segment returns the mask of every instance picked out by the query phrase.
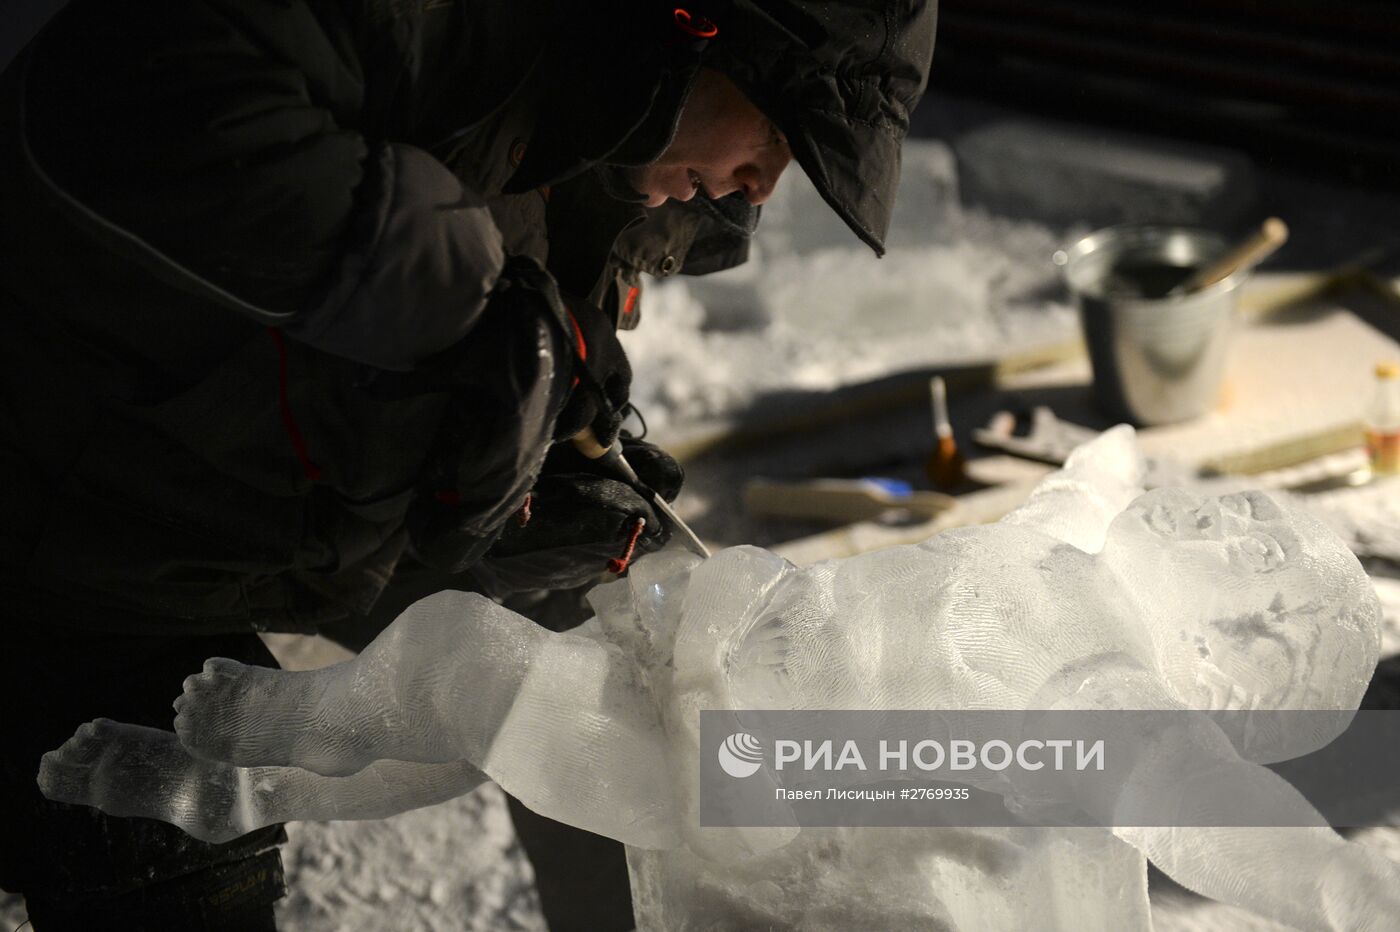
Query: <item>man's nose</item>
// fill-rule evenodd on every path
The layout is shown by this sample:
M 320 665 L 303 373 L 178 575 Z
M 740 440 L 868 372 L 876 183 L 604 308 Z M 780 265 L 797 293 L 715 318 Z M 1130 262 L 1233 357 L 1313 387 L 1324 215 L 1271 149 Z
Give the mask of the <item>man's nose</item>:
M 790 156 L 767 164 L 746 163 L 736 171 L 735 178 L 738 188 L 743 191 L 746 199 L 749 203 L 756 206 L 765 203 L 771 196 L 782 173 L 790 161 Z
M 743 188 L 746 200 L 752 205 L 756 206 L 764 203 L 770 198 L 775 186 L 771 183 L 757 182 L 744 184 Z

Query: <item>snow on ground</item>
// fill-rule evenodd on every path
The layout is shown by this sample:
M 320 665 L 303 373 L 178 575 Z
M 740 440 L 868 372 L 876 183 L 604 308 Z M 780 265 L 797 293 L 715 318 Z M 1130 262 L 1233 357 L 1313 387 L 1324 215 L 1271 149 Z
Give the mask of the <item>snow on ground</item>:
M 377 822 L 297 823 L 288 826 L 289 842 L 282 855 L 292 891 L 278 906 L 279 926 L 288 932 L 358 932 L 371 929 L 420 930 L 424 932 L 536 932 L 545 928 L 533 886 L 533 875 L 515 837 L 502 792 L 489 784 L 465 797 Z

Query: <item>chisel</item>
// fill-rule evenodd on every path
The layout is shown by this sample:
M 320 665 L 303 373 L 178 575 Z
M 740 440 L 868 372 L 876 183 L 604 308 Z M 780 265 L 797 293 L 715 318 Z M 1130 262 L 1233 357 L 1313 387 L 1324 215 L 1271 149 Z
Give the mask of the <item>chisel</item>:
M 623 455 L 620 438 L 609 447 L 603 447 L 590 427 L 574 436 L 572 442 L 583 456 L 603 466 L 617 477 L 631 485 L 648 493 L 650 503 L 665 520 L 669 521 L 673 530 L 687 549 L 705 559 L 712 555 L 709 550 L 695 533 L 679 516 L 664 498 L 642 482 Z

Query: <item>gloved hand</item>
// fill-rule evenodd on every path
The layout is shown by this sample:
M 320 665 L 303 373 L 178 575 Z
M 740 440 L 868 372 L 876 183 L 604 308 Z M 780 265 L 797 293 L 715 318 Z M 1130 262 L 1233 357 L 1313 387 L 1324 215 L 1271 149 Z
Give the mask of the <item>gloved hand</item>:
M 428 362 L 412 377 L 451 397 L 432 452 L 425 463 L 422 488 L 410 507 L 407 523 L 415 553 L 424 563 L 449 573 L 460 573 L 480 559 L 535 484 L 545 452 L 552 445 L 568 449 L 568 440 L 588 427 L 607 446 L 618 434 L 631 383 L 631 369 L 607 315 L 583 301 L 562 299 L 552 278 L 534 261 L 518 257 L 509 260 L 486 309 L 470 334 L 458 345 Z M 625 502 L 605 490 L 591 492 L 607 499 L 605 511 L 611 514 L 651 512 L 641 497 Z M 545 500 L 559 499 L 558 482 L 539 490 Z M 654 514 L 646 524 L 653 534 L 662 533 Z M 573 511 L 595 512 L 599 509 L 579 506 Z
M 627 405 L 632 377 L 630 364 L 618 340 L 612 320 L 604 312 L 582 300 L 565 297 L 564 302 L 573 333 L 574 369 L 575 382 L 569 400 L 556 425 L 554 438 L 559 441 L 568 440 L 590 426 L 599 442 L 608 447 L 618 435 Z
M 408 383 L 408 389 L 446 399 L 446 407 L 422 470 L 419 487 L 407 514 L 407 526 L 415 554 L 428 565 L 448 573 L 459 573 L 480 559 L 532 488 L 553 438 L 559 415 L 567 404 L 576 367 L 572 358 L 570 325 L 553 280 L 537 263 L 516 257 L 509 261 L 487 306 L 467 336 L 460 343 L 395 381 Z
M 485 591 L 499 597 L 528 590 L 573 588 L 597 582 L 609 573 L 620 576 L 636 557 L 662 548 L 670 536 L 642 490 L 599 473 L 597 464 L 583 456 L 566 440 L 552 447 L 542 473 L 533 490 L 527 508 L 512 519 L 481 562 L 471 569 L 471 574 Z M 623 434 L 623 453 L 641 480 L 669 502 L 675 499 L 685 478 L 677 461 L 656 446 Z

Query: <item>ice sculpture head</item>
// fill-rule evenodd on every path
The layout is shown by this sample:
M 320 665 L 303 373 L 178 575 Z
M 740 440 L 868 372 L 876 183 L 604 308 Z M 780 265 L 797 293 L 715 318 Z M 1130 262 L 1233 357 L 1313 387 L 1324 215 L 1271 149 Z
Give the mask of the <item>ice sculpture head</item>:
M 1102 555 L 1124 582 L 1150 634 L 1160 672 L 1177 698 L 1196 709 L 1349 709 L 1357 706 L 1378 656 L 1377 602 L 1354 556 L 1321 522 L 1258 491 L 1208 497 L 1177 488 L 1153 490 L 1138 497 L 1111 523 Z

